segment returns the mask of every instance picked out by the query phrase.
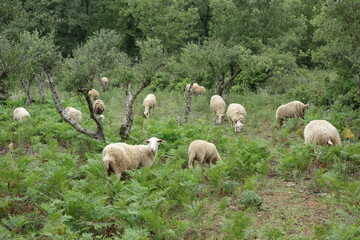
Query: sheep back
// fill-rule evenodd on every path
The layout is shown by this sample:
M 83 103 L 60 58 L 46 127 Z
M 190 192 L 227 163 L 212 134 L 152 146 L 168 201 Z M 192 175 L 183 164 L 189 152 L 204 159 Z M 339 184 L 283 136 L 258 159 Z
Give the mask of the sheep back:
M 204 163 L 208 163 L 210 167 L 211 164 L 216 164 L 217 161 L 221 159 L 218 153 L 216 146 L 212 143 L 202 140 L 195 140 L 189 145 L 188 152 L 189 161 L 188 162 L 188 167 L 190 168 L 194 167 L 194 162 L 195 160 L 199 161 L 200 168 L 203 164 Z
M 97 90 L 93 89 L 92 89 L 88 91 L 88 96 L 94 100 L 98 99 L 99 97 L 99 92 Z
M 229 120 L 230 121 L 234 124 L 239 121 L 242 122 L 245 120 L 246 115 L 246 111 L 244 107 L 240 104 L 233 103 L 228 106 L 228 107 L 226 115 Z
M 216 117 L 216 120 L 215 120 L 217 124 L 220 124 L 222 119 L 224 118 L 225 114 L 226 103 L 225 102 L 222 97 L 218 95 L 214 95 L 213 97 L 212 95 L 210 102 L 210 106 L 211 110 L 215 113 Z
M 332 124 L 325 120 L 311 120 L 306 126 L 304 130 L 304 134 L 305 144 L 309 144 L 326 145 L 326 144 L 333 145 L 341 145 L 341 141 L 340 136 L 337 130 Z
M 286 104 L 284 104 L 278 107 L 278 108 L 276 111 L 276 118 L 279 119 L 280 123 L 281 126 L 283 122 L 286 118 L 288 118 L 298 117 L 303 118 L 304 117 L 305 109 L 307 109 L 309 105 L 307 104 L 305 104 L 299 101 L 293 101 Z
M 24 108 L 22 107 L 18 107 L 20 108 L 16 108 L 13 113 L 13 119 L 16 121 L 21 121 L 29 117 L 30 117 L 30 115 L 28 111 Z
M 113 171 L 120 180 L 121 175 L 123 171 L 137 168 L 142 167 L 151 166 L 154 160 L 155 154 L 150 151 L 147 145 L 130 145 L 123 143 L 113 143 L 106 146 L 103 151 L 103 160 L 104 166 L 108 175 L 110 175 Z
M 65 110 L 65 111 L 69 116 L 69 117 L 75 121 L 80 122 L 82 121 L 82 115 L 81 111 L 78 110 L 72 107 L 67 107 Z

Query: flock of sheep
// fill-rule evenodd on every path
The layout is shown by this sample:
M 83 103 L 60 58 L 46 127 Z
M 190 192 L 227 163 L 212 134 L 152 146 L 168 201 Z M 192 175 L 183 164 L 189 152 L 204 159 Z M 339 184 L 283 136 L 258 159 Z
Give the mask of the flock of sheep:
M 114 173 L 120 181 L 123 171 L 137 168 L 151 166 L 154 160 L 160 144 L 164 140 L 153 137 L 145 141 L 146 145 L 131 145 L 123 143 L 113 143 L 106 146 L 103 150 L 103 163 L 108 175 Z M 304 133 L 305 144 L 332 145 L 341 145 L 340 135 L 335 127 L 330 123 L 324 120 L 312 120 L 305 126 Z M 201 168 L 206 163 L 210 166 L 215 164 L 221 158 L 214 144 L 203 140 L 195 140 L 189 145 L 188 152 L 188 168 L 194 168 L 194 161 L 198 161 Z M 286 119 L 296 117 L 303 118 L 305 110 L 310 106 L 299 101 L 293 101 L 279 106 L 276 111 L 276 116 L 281 126 Z M 236 133 L 239 133 L 243 127 L 246 115 L 246 110 L 241 104 L 235 103 L 231 103 L 228 107 L 226 114 L 227 118 L 232 124 Z M 215 113 L 215 123 L 220 125 L 225 116 L 226 103 L 220 95 L 213 95 L 210 100 L 210 109 Z M 94 113 L 101 115 L 105 109 L 103 101 L 99 99 L 99 94 L 94 88 L 87 93 L 91 98 L 95 100 L 93 104 Z M 144 117 L 149 118 L 156 104 L 156 98 L 154 94 L 148 94 L 143 101 L 144 113 Z M 14 120 L 22 120 L 31 116 L 25 108 L 16 108 L 14 111 Z M 67 107 L 65 110 L 70 118 L 80 122 L 82 118 L 81 112 L 72 107 Z M 189 83 L 185 88 L 185 94 L 192 90 L 195 95 L 205 94 L 207 89 L 195 83 L 191 90 Z

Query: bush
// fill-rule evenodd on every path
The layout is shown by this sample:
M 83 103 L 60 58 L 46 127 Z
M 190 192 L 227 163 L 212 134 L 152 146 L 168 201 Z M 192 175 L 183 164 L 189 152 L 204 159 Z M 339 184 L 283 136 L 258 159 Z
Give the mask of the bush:
M 248 190 L 244 192 L 243 192 L 241 196 L 239 198 L 239 203 L 244 206 L 245 206 L 245 208 L 251 207 L 260 208 L 262 203 L 263 203 L 263 198 L 253 191 L 252 190 Z

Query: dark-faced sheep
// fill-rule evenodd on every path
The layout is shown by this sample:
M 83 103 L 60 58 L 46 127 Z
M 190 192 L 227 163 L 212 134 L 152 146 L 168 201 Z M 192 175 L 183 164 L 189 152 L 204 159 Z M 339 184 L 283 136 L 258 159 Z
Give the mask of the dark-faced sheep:
M 99 99 L 95 100 L 97 101 L 94 101 L 93 105 L 93 109 L 94 113 L 99 115 L 103 113 L 105 109 L 105 106 L 103 101 Z
M 144 100 L 143 99 L 144 112 L 144 116 L 147 118 L 149 118 L 151 113 L 154 109 L 156 104 L 156 98 L 154 94 L 148 94 Z
M 199 162 L 199 165 L 201 168 L 204 163 L 208 163 L 210 168 L 211 165 L 215 165 L 218 160 L 222 160 L 218 153 L 216 146 L 212 143 L 202 140 L 195 140 L 189 145 L 188 152 L 189 161 L 188 159 L 188 165 L 189 169 L 194 167 L 194 162 L 195 160 Z
M 69 116 L 69 117 L 75 121 L 80 122 L 82 121 L 82 115 L 81 111 L 78 110 L 72 107 L 67 107 L 65 110 L 65 111 Z
M 13 113 L 13 119 L 16 121 L 21 121 L 29 117 L 30 117 L 30 115 L 28 111 L 24 108 L 22 107 L 18 107 L 20 108 L 16 108 Z
M 210 106 L 211 110 L 215 113 L 215 123 L 217 124 L 221 124 L 222 119 L 225 117 L 225 112 L 226 104 L 222 97 L 218 95 L 214 95 L 213 97 L 212 95 L 210 102 Z
M 330 145 L 341 145 L 341 141 L 340 136 L 337 130 L 332 124 L 325 120 L 311 120 L 306 126 L 304 130 L 304 134 L 305 144 Z
M 293 101 L 286 104 L 279 106 L 276 112 L 276 117 L 279 121 L 281 127 L 282 126 L 284 121 L 288 118 L 293 118 L 297 117 L 302 118 L 304 117 L 305 110 L 309 107 L 309 104 L 305 104 L 299 101 Z
M 240 104 L 233 103 L 229 105 L 227 111 L 227 117 L 234 127 L 236 133 L 239 133 L 243 127 L 244 125 L 243 123 L 245 119 L 246 115 L 246 111 L 244 107 Z
M 158 150 L 160 144 L 164 140 L 153 137 L 145 141 L 146 145 L 130 145 L 123 143 L 116 143 L 110 144 L 105 147 L 103 151 L 103 161 L 106 172 L 108 176 L 112 173 L 115 173 L 116 177 L 120 180 L 122 174 L 125 170 L 129 170 L 139 168 L 151 166 L 153 163 Z

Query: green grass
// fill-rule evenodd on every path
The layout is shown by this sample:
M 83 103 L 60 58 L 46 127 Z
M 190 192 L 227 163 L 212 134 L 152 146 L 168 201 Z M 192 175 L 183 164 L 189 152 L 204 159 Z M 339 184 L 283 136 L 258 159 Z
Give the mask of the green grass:
M 155 162 L 152 167 L 128 171 L 126 181 L 117 181 L 114 175 L 107 177 L 102 164 L 101 151 L 108 143 L 120 141 L 118 133 L 125 109 L 125 98 L 123 90 L 111 87 L 107 93 L 100 92 L 100 98 L 104 100 L 106 107 L 104 123 L 106 142 L 99 142 L 77 132 L 59 117 L 49 96 L 43 105 L 35 103 L 27 107 L 32 117 L 24 122 L 13 122 L 12 109 L 24 105 L 24 98 L 18 93 L 0 107 L 0 217 L 0 239 L 237 239 L 352 239 L 359 237 L 359 203 L 360 189 L 359 178 L 360 144 L 357 138 L 348 139 L 342 146 L 332 148 L 323 146 L 304 146 L 302 136 L 303 126 L 312 119 L 327 119 L 342 132 L 348 126 L 356 133 L 359 128 L 358 113 L 335 104 L 327 109 L 313 105 L 306 114 L 305 119 L 289 119 L 281 129 L 275 119 L 276 108 L 283 103 L 292 100 L 284 95 L 270 95 L 265 92 L 231 95 L 231 102 L 241 103 L 248 112 L 243 133 L 235 134 L 230 122 L 226 121 L 221 125 L 215 125 L 213 113 L 209 109 L 210 94 L 206 96 L 194 96 L 189 124 L 183 125 L 186 99 L 181 92 L 155 92 L 158 103 L 153 116 L 148 119 L 143 118 L 142 99 L 150 92 L 147 88 L 134 103 L 135 119 L 128 143 L 139 144 L 154 135 L 167 141 L 161 145 Z M 194 139 L 203 139 L 215 143 L 223 160 L 212 168 L 198 169 L 187 169 L 187 147 Z M 72 106 L 84 112 L 82 125 L 95 130 L 95 125 L 89 117 L 83 97 L 61 93 L 63 107 Z M 244 208 L 244 201 L 239 201 L 249 190 L 256 199 L 263 199 L 261 207 Z M 315 211 L 313 223 L 305 220 L 309 217 L 306 208 Z M 308 197 L 324 208 L 314 209 L 308 203 Z M 295 187 L 289 187 L 283 179 L 294 182 Z M 334 209 L 331 213 L 323 209 Z M 179 115 L 180 123 L 175 120 Z

